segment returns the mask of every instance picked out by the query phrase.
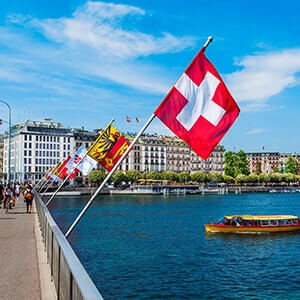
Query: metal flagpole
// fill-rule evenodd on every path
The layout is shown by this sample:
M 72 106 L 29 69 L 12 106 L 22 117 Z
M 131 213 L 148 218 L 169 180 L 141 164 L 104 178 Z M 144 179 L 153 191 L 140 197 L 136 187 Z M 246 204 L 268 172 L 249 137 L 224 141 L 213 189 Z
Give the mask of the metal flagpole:
M 95 142 L 89 147 L 84 155 L 75 166 L 65 179 L 55 192 L 53 194 L 45 205 L 48 206 L 48 205 L 52 200 L 58 192 L 62 187 L 67 180 L 68 180 L 72 173 L 83 160 L 87 155 L 89 149 L 94 146 L 94 145 L 98 138 L 97 138 Z M 104 132 L 114 121 L 114 119 L 113 118 L 103 131 Z
M 53 179 L 52 180 L 48 186 L 47 186 L 45 190 L 41 195 L 41 199 L 44 195 L 45 197 L 45 195 L 49 188 L 53 186 L 53 184 L 57 181 Z M 58 176 L 60 174 L 59 172 Z
M 49 179 L 45 179 L 45 180 L 41 186 L 39 188 L 37 192 L 40 193 L 45 186 L 46 186 L 49 181 Z
M 123 155 L 116 164 L 106 177 L 102 183 L 87 203 L 73 223 L 68 230 L 65 235 L 66 239 L 85 213 L 96 197 L 111 177 L 116 169 L 117 169 L 127 155 L 131 150 L 139 138 L 150 124 L 155 117 L 154 113 L 151 116 L 132 142 L 124 153 Z
M 150 124 L 155 117 L 155 114 L 152 114 L 151 116 L 143 127 L 137 135 L 135 139 L 133 141 L 129 146 L 123 155 L 110 172 L 99 187 L 98 188 L 94 194 L 87 203 L 68 230 L 65 235 L 66 239 L 68 237 L 74 228 L 80 220 L 101 190 L 107 182 L 111 177 L 116 169 L 117 169 L 131 149 L 132 149 L 134 145 L 139 138 Z M 213 39 L 210 35 L 207 40 L 201 49 L 200 52 L 204 52 L 207 47 L 213 40 Z
M 46 179 L 42 186 L 39 188 L 38 193 L 41 192 L 42 192 L 42 190 L 47 184 L 47 182 L 48 184 L 50 180 Z M 56 168 L 58 164 L 56 164 L 56 165 L 49 173 L 49 170 L 46 172 L 44 176 L 47 174 L 52 173 L 53 169 L 54 171 L 55 169 Z M 53 182 L 51 180 L 51 186 Z M 50 177 L 50 178 L 54 180 L 54 179 Z M 55 175 L 54 173 L 53 175 Z M 47 188 L 49 188 L 48 186 Z
M 42 183 L 43 179 L 44 181 L 44 176 L 32 187 L 34 188 L 38 187 L 39 184 Z

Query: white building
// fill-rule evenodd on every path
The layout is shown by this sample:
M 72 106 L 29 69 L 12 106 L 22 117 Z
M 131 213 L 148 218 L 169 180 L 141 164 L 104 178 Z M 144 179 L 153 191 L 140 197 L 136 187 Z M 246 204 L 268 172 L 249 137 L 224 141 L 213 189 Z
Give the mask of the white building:
M 21 124 L 14 126 L 11 131 L 11 147 L 10 173 L 11 180 L 22 181 L 28 181 L 34 183 L 40 180 L 48 169 L 55 166 L 59 162 L 66 158 L 69 154 L 73 154 L 74 150 L 74 136 L 71 130 L 67 128 L 63 128 L 61 123 L 57 123 L 50 119 L 45 119 L 41 121 L 34 121 L 28 120 Z M 8 139 L 7 136 L 4 140 L 3 161 L 3 175 L 6 179 L 8 154 Z
M 123 161 L 120 167 L 123 171 L 127 172 L 129 170 L 136 170 L 141 172 L 150 171 L 156 171 L 161 172 L 166 170 L 166 145 L 161 135 L 155 134 L 145 134 L 140 137 L 138 141 L 135 145 L 133 150 L 129 153 L 127 158 Z M 135 135 L 126 133 L 125 136 L 130 143 L 134 139 Z

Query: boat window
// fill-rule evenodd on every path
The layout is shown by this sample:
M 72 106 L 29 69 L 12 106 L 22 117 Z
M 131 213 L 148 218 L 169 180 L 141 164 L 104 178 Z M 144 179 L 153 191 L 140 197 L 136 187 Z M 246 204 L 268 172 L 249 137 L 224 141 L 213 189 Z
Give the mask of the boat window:
M 260 224 L 261 223 L 257 220 L 255 220 L 254 223 L 255 226 L 259 226 Z
M 298 220 L 297 219 L 293 219 L 292 222 L 294 224 L 298 224 Z
M 285 220 L 278 220 L 278 225 L 281 226 L 285 224 L 285 221 L 284 223 Z
M 269 225 L 269 221 L 267 220 L 262 220 L 261 223 L 262 226 L 266 226 Z
M 288 224 L 288 225 L 292 223 L 291 220 L 292 219 L 288 219 L 287 221 L 286 219 L 286 224 Z
M 245 220 L 244 223 L 245 226 L 251 226 L 251 221 L 249 220 Z
M 270 220 L 270 225 L 272 226 L 276 226 L 277 224 L 277 220 Z

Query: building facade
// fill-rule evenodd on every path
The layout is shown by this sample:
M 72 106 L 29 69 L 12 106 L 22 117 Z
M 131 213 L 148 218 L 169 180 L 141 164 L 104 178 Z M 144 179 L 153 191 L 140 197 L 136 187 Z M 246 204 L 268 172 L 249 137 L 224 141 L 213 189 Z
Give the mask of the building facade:
M 274 172 L 274 170 L 280 169 L 280 153 L 278 152 L 248 152 L 250 153 L 245 153 L 247 158 L 249 162 L 249 165 L 250 173 L 257 173 L 255 172 L 262 173 L 269 173 L 269 174 Z
M 142 172 L 151 171 L 156 171 L 160 172 L 167 171 L 172 171 L 177 173 L 184 172 L 194 173 L 197 172 L 205 172 L 207 173 L 213 171 L 222 174 L 224 173 L 224 147 L 220 145 L 216 146 L 216 147 L 208 159 L 204 160 L 194 153 L 188 145 L 180 139 L 176 137 L 159 135 L 157 134 L 142 135 L 134 148 L 129 154 L 127 158 L 122 163 L 120 169 L 124 171 L 135 170 Z M 132 141 L 135 136 L 132 134 L 124 134 L 129 141 Z
M 40 180 L 42 177 L 50 168 L 55 166 L 58 162 L 63 160 L 74 151 L 74 135 L 70 128 L 64 128 L 61 123 L 57 123 L 50 119 L 45 119 L 41 121 L 34 121 L 28 120 L 21 124 L 15 125 L 11 131 L 11 140 L 10 147 L 11 151 L 10 170 L 10 174 L 11 180 L 18 181 L 28 181 L 34 183 Z M 8 157 L 8 137 L 4 138 L 3 157 L 3 181 L 6 178 Z
M 28 181 L 34 183 L 38 182 L 48 170 L 56 165 L 57 163 L 66 159 L 68 155 L 73 155 L 82 144 L 88 149 L 96 139 L 101 131 L 101 129 L 89 131 L 83 129 L 75 129 L 65 128 L 60 122 L 55 122 L 51 119 L 44 119 L 40 121 L 27 120 L 23 123 L 15 125 L 11 131 L 11 142 L 10 179 L 16 181 Z M 125 171 L 136 170 L 140 172 L 154 171 L 161 172 L 166 171 L 195 173 L 200 171 L 207 172 L 215 171 L 223 174 L 224 168 L 224 147 L 219 145 L 215 149 L 206 161 L 202 159 L 192 151 L 190 147 L 177 137 L 166 136 L 155 134 L 143 134 L 118 169 Z M 7 179 L 8 143 L 7 134 L 4 134 L 0 140 L 0 175 L 3 181 Z M 88 181 L 86 177 L 79 173 L 75 181 L 75 185 L 86 185 Z M 135 134 L 126 133 L 125 136 L 131 143 L 135 137 Z M 98 164 L 97 169 L 104 169 Z

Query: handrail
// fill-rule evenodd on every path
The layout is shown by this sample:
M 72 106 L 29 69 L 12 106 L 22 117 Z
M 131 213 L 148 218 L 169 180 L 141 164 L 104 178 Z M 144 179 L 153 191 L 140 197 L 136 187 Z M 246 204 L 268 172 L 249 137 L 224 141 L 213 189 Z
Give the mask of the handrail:
M 46 251 L 47 251 L 48 261 L 51 256 L 50 266 L 52 275 L 54 278 L 54 270 L 57 270 L 56 280 L 54 280 L 58 299 L 64 299 L 67 294 L 68 296 L 66 299 L 78 300 L 77 299 L 103 299 L 101 295 L 79 260 L 68 241 L 67 240 L 52 217 L 49 211 L 37 193 L 35 193 L 36 204 L 42 233 Z M 58 245 L 58 260 L 57 265 L 54 266 L 54 241 L 56 241 Z M 67 265 L 68 266 L 62 266 L 62 261 L 61 256 L 62 254 Z M 75 292 L 77 287 L 80 293 Z M 51 242 L 51 247 L 48 246 L 50 240 Z

